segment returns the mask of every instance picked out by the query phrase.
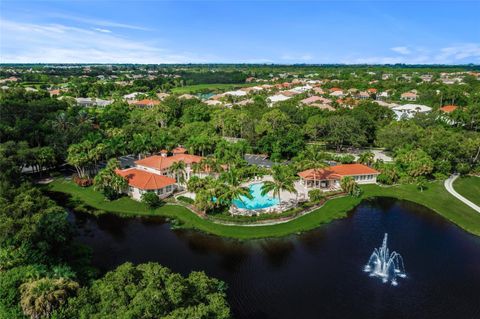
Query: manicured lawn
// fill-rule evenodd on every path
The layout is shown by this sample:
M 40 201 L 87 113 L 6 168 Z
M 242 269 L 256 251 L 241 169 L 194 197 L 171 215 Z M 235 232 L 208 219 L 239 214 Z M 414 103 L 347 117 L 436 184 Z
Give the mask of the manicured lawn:
M 134 201 L 127 197 L 112 201 L 105 200 L 102 194 L 93 190 L 93 188 L 81 188 L 69 180 L 59 179 L 49 184 L 49 190 L 69 194 L 90 206 L 100 210 L 134 216 L 146 215 L 153 216 L 161 216 L 175 218 L 183 222 L 183 227 L 197 229 L 209 233 L 221 236 L 242 239 L 247 239 L 284 236 L 313 229 L 332 220 L 345 217 L 347 212 L 360 203 L 361 199 L 349 197 L 344 197 L 331 200 L 318 210 L 289 222 L 281 224 L 268 226 L 229 226 L 216 224 L 201 218 L 184 207 L 175 205 L 165 205 L 155 210 L 148 209 L 144 204 Z
M 91 188 L 82 188 L 67 180 L 57 179 L 49 185 L 50 190 L 69 194 L 76 198 L 97 209 L 109 212 L 114 212 L 134 216 L 144 215 L 169 217 L 180 220 L 185 228 L 192 228 L 216 235 L 240 239 L 247 239 L 271 237 L 279 237 L 310 230 L 336 219 L 345 217 L 349 211 L 359 204 L 364 198 L 379 197 L 390 197 L 408 200 L 426 206 L 469 232 L 480 235 L 480 215 L 450 195 L 444 188 L 442 182 L 430 183 L 427 190 L 420 192 L 415 185 L 403 185 L 391 187 L 380 187 L 376 185 L 368 185 L 362 186 L 364 193 L 361 198 L 346 197 L 336 198 L 329 201 L 321 208 L 313 212 L 286 223 L 267 226 L 231 226 L 215 224 L 199 217 L 184 207 L 175 205 L 166 205 L 154 210 L 150 210 L 143 204 L 132 200 L 126 197 L 113 201 L 106 201 L 102 195 Z
M 184 94 L 185 93 L 198 93 L 205 90 L 209 90 L 213 91 L 218 90 L 232 90 L 238 88 L 249 86 L 253 85 L 251 84 L 200 84 L 196 85 L 193 85 L 181 87 L 173 88 L 172 91 L 174 93 Z
M 437 181 L 428 184 L 428 189 L 421 192 L 416 188 L 416 185 L 403 185 L 392 187 L 380 187 L 376 185 L 366 185 L 362 187 L 364 190 L 364 197 L 369 197 L 382 196 L 408 200 L 420 204 L 429 208 L 467 231 L 480 236 L 480 214 L 458 200 L 447 192 L 443 185 L 443 181 Z
M 480 206 L 480 177 L 471 176 L 467 176 L 456 179 L 453 185 L 454 189 L 463 196 L 471 201 L 476 204 Z

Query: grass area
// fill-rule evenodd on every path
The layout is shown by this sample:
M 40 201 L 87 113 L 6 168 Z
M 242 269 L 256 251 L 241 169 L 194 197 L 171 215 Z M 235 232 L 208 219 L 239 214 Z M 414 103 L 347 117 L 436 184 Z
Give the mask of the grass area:
M 375 197 L 390 197 L 408 200 L 426 206 L 464 229 L 476 235 L 480 235 L 480 214 L 465 205 L 449 194 L 444 188 L 442 181 L 430 183 L 427 190 L 420 192 L 415 185 L 402 185 L 390 187 L 382 187 L 375 185 L 366 185 L 362 186 L 364 193 L 361 198 L 343 197 L 330 200 L 321 208 L 291 221 L 281 224 L 265 226 L 231 226 L 216 224 L 201 218 L 184 207 L 176 205 L 166 205 L 151 211 L 143 204 L 126 197 L 113 201 L 106 201 L 102 195 L 91 188 L 82 188 L 67 180 L 57 179 L 49 185 L 49 190 L 59 192 L 66 193 L 96 209 L 108 212 L 118 213 L 129 216 L 162 216 L 177 219 L 183 223 L 182 227 L 195 229 L 220 236 L 241 239 L 248 239 L 272 237 L 280 237 L 310 230 L 339 218 L 346 217 L 347 213 L 356 206 L 364 199 Z
M 470 233 L 480 236 L 480 214 L 461 202 L 446 191 L 443 185 L 443 181 L 437 181 L 428 184 L 428 189 L 421 192 L 417 189 L 416 185 L 402 185 L 391 187 L 380 187 L 376 185 L 366 185 L 362 186 L 364 192 L 363 197 L 390 197 L 408 200 L 420 204 L 429 208 L 437 213 Z
M 177 219 L 183 223 L 182 227 L 195 229 L 220 236 L 241 239 L 247 239 L 273 237 L 280 237 L 313 229 L 322 224 L 325 224 L 335 219 L 346 217 L 346 213 L 360 203 L 361 199 L 357 198 L 347 197 L 338 198 L 327 202 L 323 207 L 309 214 L 289 222 L 277 225 L 263 226 L 231 226 L 216 224 L 201 218 L 184 207 L 176 205 L 165 205 L 154 210 L 149 210 L 144 204 L 125 197 L 112 201 L 107 201 L 101 193 L 94 191 L 92 187 L 84 188 L 78 186 L 69 180 L 58 179 L 49 184 L 48 189 L 52 191 L 66 193 L 94 208 L 100 210 L 107 212 L 119 213 L 125 216 L 162 216 Z
M 453 185 L 454 189 L 463 196 L 471 201 L 476 204 L 480 206 L 480 177 L 470 176 L 462 177 L 456 179 Z
M 206 91 L 223 91 L 234 90 L 234 89 L 255 85 L 253 84 L 196 84 L 198 85 L 193 85 L 173 88 L 172 93 L 184 94 L 185 93 L 200 93 Z

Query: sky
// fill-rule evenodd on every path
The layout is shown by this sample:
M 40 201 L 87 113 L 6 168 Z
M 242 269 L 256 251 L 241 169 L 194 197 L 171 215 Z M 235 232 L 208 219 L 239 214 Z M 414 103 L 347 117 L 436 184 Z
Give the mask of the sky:
M 219 1 L 184 1 L 66 0 L 46 1 L 0 0 L 0 63 L 268 63 L 291 64 L 300 63 L 391 64 L 398 63 L 421 64 L 480 64 L 480 1 L 402 1 L 398 0 L 356 1 Z

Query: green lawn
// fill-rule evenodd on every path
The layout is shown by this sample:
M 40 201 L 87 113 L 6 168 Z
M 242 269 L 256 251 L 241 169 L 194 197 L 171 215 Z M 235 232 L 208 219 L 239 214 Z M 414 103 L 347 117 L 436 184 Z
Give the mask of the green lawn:
M 364 190 L 364 197 L 369 197 L 382 196 L 408 200 L 420 204 L 429 208 L 467 231 L 476 235 L 480 236 L 480 214 L 461 202 L 446 191 L 443 185 L 443 181 L 438 181 L 428 184 L 428 189 L 421 192 L 417 190 L 416 185 L 403 185 L 392 187 L 380 187 L 376 185 L 366 185 L 362 187 Z
M 478 205 L 480 205 L 480 177 L 471 176 L 467 176 L 456 179 L 453 186 L 456 191 L 469 200 Z
M 286 223 L 267 226 L 231 226 L 215 224 L 199 217 L 184 207 L 175 205 L 166 205 L 154 210 L 150 210 L 143 204 L 132 200 L 126 197 L 113 201 L 106 201 L 102 195 L 91 188 L 82 188 L 69 181 L 62 179 L 57 179 L 48 186 L 50 190 L 69 194 L 90 206 L 100 210 L 134 216 L 143 215 L 171 217 L 180 220 L 185 228 L 192 228 L 220 236 L 241 239 L 247 239 L 273 237 L 279 237 L 310 230 L 336 219 L 345 217 L 348 212 L 360 203 L 363 198 L 378 197 L 391 197 L 409 200 L 423 205 L 433 210 L 473 234 L 480 235 L 480 215 L 450 195 L 443 187 L 441 182 L 430 183 L 428 189 L 422 192 L 416 189 L 416 185 L 404 185 L 392 187 L 380 187 L 376 185 L 368 185 L 362 186 L 364 193 L 362 198 L 343 197 L 330 200 L 321 208 L 313 212 Z
M 184 94 L 185 93 L 199 93 L 203 91 L 208 90 L 214 91 L 219 90 L 226 91 L 235 89 L 248 86 L 252 86 L 254 84 L 196 84 L 198 85 L 193 85 L 181 87 L 177 87 L 172 89 L 172 93 Z

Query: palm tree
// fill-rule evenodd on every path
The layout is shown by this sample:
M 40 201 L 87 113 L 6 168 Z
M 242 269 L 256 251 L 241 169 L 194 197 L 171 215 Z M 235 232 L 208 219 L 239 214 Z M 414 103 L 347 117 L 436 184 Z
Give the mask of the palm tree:
M 184 161 L 179 161 L 172 163 L 172 165 L 170 167 L 170 171 L 174 174 L 175 178 L 179 184 L 183 184 L 185 182 L 186 166 Z
M 225 172 L 220 176 L 220 180 L 226 184 L 222 194 L 219 199 L 223 203 L 231 203 L 235 199 L 239 199 L 243 196 L 251 200 L 253 197 L 248 187 L 241 186 L 242 182 L 239 171 L 235 169 L 232 169 L 226 172 Z
M 149 138 L 146 134 L 135 134 L 133 135 L 133 139 L 131 142 L 131 148 L 134 152 L 138 154 L 138 159 L 141 159 L 142 155 L 143 154 L 147 152 L 150 147 Z
M 49 318 L 54 311 L 61 306 L 66 303 L 68 297 L 75 294 L 79 287 L 78 283 L 69 279 L 61 278 L 57 279 L 47 278 L 40 278 L 42 279 L 26 282 L 20 286 L 21 296 L 20 303 L 24 314 L 32 319 Z
M 358 159 L 358 162 L 365 165 L 369 166 L 373 165 L 375 156 L 373 152 L 368 152 L 361 153 Z
M 262 193 L 261 191 L 262 196 L 272 191 L 274 197 L 278 197 L 279 201 L 281 201 L 281 191 L 286 191 L 297 194 L 298 193 L 295 187 L 295 182 L 296 178 L 294 174 L 292 174 L 290 167 L 286 166 L 280 166 L 278 165 L 273 167 L 272 172 L 273 181 L 265 181 L 262 187 Z
M 64 132 L 69 128 L 71 124 L 68 120 L 68 117 L 66 113 L 64 112 L 62 112 L 55 116 L 55 120 L 53 122 L 53 127 L 57 129 L 62 132 Z
M 356 190 L 358 187 L 357 183 L 355 181 L 351 176 L 348 176 L 341 179 L 341 187 L 344 192 L 351 195 L 354 195 Z

